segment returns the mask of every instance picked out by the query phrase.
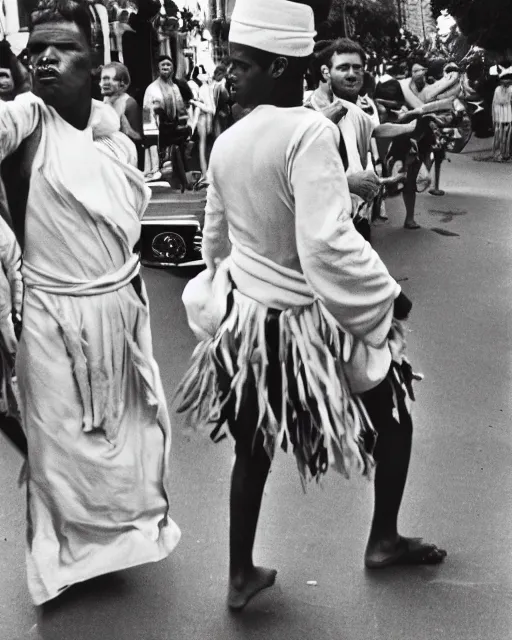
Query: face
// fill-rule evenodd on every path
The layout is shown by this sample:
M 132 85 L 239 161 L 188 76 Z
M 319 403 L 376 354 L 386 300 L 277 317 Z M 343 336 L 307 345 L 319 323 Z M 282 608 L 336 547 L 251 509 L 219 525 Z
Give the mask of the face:
M 420 91 L 425 87 L 426 83 L 426 73 L 427 69 L 419 64 L 414 64 L 412 68 L 412 79 L 415 84 Z
M 508 87 L 512 86 L 512 77 L 506 77 L 500 80 L 500 84 L 503 86 Z
M 14 81 L 12 75 L 11 70 L 6 68 L 0 68 L 0 100 L 4 96 L 12 94 L 14 90 Z
M 354 100 L 359 94 L 363 86 L 364 78 L 364 66 L 361 57 L 358 53 L 343 53 L 341 54 L 334 54 L 331 60 L 331 68 L 323 67 L 324 78 L 329 80 L 334 94 L 338 97 L 349 100 Z
M 160 77 L 164 80 L 167 80 L 171 78 L 173 71 L 173 65 L 171 61 L 167 60 L 164 60 L 159 63 L 158 68 L 159 66 L 159 73 Z
M 123 82 L 119 81 L 116 77 L 116 72 L 114 68 L 107 68 L 102 69 L 100 81 L 100 86 L 101 92 L 103 96 L 116 96 L 124 92 L 125 86 Z
M 237 44 L 230 44 L 230 63 L 229 74 L 235 101 L 242 107 L 253 107 L 263 103 L 270 97 L 273 85 L 272 76 L 270 70 L 264 70 L 251 56 L 251 52 L 247 47 Z
M 63 21 L 38 25 L 34 29 L 29 38 L 28 47 L 30 58 L 34 71 L 34 93 L 43 99 L 47 104 L 56 108 L 69 106 L 81 98 L 86 91 L 88 96 L 90 92 L 91 65 L 90 48 L 83 33 L 75 23 Z

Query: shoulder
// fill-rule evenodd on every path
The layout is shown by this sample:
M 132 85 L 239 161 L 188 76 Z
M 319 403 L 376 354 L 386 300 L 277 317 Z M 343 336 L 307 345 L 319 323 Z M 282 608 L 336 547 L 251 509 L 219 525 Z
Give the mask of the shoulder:
M 154 94 L 159 92 L 158 87 L 157 81 L 153 81 L 146 89 L 144 95 L 144 100 L 154 95 Z
M 132 112 L 136 112 L 140 111 L 140 107 L 136 100 L 131 96 L 128 95 L 126 99 L 125 106 L 125 110 L 128 111 Z

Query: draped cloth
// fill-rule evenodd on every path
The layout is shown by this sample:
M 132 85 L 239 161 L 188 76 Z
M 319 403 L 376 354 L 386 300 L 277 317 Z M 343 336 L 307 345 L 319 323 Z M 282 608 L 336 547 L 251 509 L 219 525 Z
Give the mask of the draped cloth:
M 14 234 L 5 220 L 0 216 L 0 421 L 3 415 L 19 418 L 18 404 L 16 398 L 16 387 L 14 375 L 14 365 L 17 348 L 17 343 L 12 316 L 12 312 L 20 313 L 23 295 L 23 287 L 21 275 L 21 251 Z M 0 179 L 0 188 L 4 187 Z
M 498 160 L 509 159 L 512 155 L 512 87 L 500 86 L 496 88 L 493 100 L 493 114 L 494 132 L 493 155 Z
M 151 114 L 154 114 L 155 102 L 159 103 L 159 106 L 164 110 L 166 117 L 169 121 L 173 122 L 181 118 L 186 119 L 187 114 L 185 105 L 178 86 L 174 83 L 169 83 L 165 82 L 160 77 L 150 84 L 146 90 L 144 98 L 144 108 L 149 110 Z
M 20 409 L 29 449 L 27 481 L 28 510 L 27 555 L 29 589 L 36 606 L 50 600 L 71 585 L 93 577 L 166 557 L 177 544 L 181 533 L 169 515 L 169 467 L 171 428 L 158 367 L 153 357 L 147 295 L 142 282 L 138 293 L 132 283 L 140 265 L 132 249 L 140 237 L 141 219 L 149 199 L 142 175 L 134 167 L 135 147 L 119 130 L 119 118 L 110 106 L 93 101 L 90 123 L 83 132 L 74 128 L 32 94 L 26 94 L 0 106 L 0 161 L 32 133 L 41 136 L 32 167 L 26 218 L 23 274 L 26 288 L 22 334 L 16 365 L 20 389 Z

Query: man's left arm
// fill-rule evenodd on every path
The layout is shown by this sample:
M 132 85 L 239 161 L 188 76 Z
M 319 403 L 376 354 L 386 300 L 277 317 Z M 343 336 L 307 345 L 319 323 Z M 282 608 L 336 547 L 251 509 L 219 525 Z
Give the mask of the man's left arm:
M 406 124 L 392 123 L 385 123 L 381 124 L 375 128 L 373 134 L 375 138 L 394 138 L 405 135 L 411 135 L 414 131 L 416 127 L 416 119 L 411 122 Z

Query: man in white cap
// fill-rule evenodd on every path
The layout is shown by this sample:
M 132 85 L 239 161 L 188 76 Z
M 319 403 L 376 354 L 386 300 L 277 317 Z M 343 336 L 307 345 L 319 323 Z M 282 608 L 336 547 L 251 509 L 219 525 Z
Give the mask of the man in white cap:
M 231 71 L 237 103 L 253 110 L 219 137 L 211 155 L 203 250 L 212 284 L 210 300 L 205 299 L 201 309 L 224 304 L 224 317 L 213 327 L 192 317 L 193 305 L 186 301 L 190 321 L 202 337 L 180 389 L 182 411 L 190 411 L 193 419 L 217 422 L 211 438 L 217 441 L 229 432 L 236 442 L 230 501 L 230 571 L 228 607 L 240 611 L 255 594 L 275 583 L 276 570 L 254 566 L 252 554 L 262 497 L 273 455 L 277 447 L 293 450 L 302 481 L 319 478 L 332 466 L 347 477 L 354 468 L 366 475 L 372 467 L 371 448 L 375 438 L 368 417 L 377 430 L 374 518 L 365 556 L 365 566 L 375 568 L 404 563 L 440 563 L 446 554 L 437 547 L 398 535 L 397 519 L 408 468 L 413 427 L 405 403 L 403 385 L 407 363 L 398 354 L 392 359 L 390 343 L 400 349 L 399 319 L 406 318 L 412 306 L 375 252 L 355 229 L 351 217 L 351 199 L 339 149 L 339 129 L 321 114 L 302 108 L 303 78 L 314 44 L 314 11 L 306 4 L 283 0 L 238 0 L 232 18 L 230 37 Z M 219 300 L 223 282 L 226 299 Z

